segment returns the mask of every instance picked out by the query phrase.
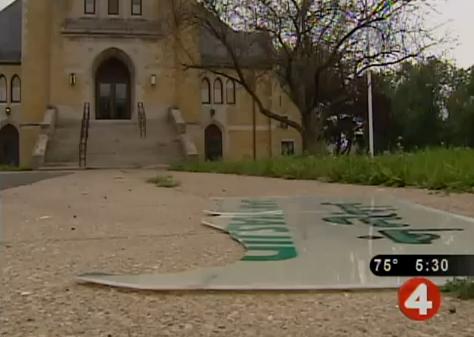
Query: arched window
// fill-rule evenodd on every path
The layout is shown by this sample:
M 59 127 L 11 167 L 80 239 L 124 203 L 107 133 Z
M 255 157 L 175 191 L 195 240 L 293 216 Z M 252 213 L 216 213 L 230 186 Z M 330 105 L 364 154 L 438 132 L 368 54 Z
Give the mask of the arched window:
M 214 103 L 217 104 L 223 104 L 224 99 L 223 98 L 223 84 L 221 79 L 219 78 L 217 78 L 214 82 Z
M 119 0 L 108 0 L 108 14 L 111 15 L 119 15 Z
M 134 16 L 141 16 L 142 14 L 142 0 L 132 0 L 131 3 L 131 14 Z
M 208 78 L 204 78 L 202 81 L 201 86 L 201 98 L 202 104 L 210 104 L 211 102 L 211 86 L 210 82 Z
M 13 103 L 17 103 L 21 102 L 21 81 L 19 76 L 18 75 L 14 75 L 11 80 L 11 102 Z
M 87 14 L 95 14 L 95 0 L 84 0 L 84 13 Z
M 235 81 L 228 79 L 226 82 L 226 103 L 229 104 L 235 104 L 236 102 Z
M 0 75 L 0 103 L 6 103 L 7 101 L 7 80 L 5 76 L 1 74 Z

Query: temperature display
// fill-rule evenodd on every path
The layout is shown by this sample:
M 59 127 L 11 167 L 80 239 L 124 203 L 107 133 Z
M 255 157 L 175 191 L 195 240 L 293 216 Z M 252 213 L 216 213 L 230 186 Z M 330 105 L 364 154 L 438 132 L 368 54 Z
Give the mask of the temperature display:
M 373 258 L 370 263 L 370 268 L 373 274 L 377 276 L 474 276 L 474 255 L 380 255 Z
M 397 257 L 377 257 L 379 258 L 374 258 L 371 263 L 371 269 L 374 274 L 385 273 L 391 273 L 393 269 L 393 266 L 397 266 L 399 261 Z

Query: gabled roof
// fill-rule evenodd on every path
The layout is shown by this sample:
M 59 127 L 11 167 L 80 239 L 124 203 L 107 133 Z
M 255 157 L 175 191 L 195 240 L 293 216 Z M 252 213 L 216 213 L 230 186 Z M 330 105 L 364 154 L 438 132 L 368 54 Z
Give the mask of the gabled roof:
M 21 63 L 22 37 L 22 0 L 16 0 L 0 12 L 0 63 Z
M 260 33 L 234 32 L 229 28 L 226 39 L 228 43 L 238 59 L 242 67 L 257 68 L 267 68 L 272 66 L 268 59 L 271 57 L 271 42 L 266 34 Z M 201 28 L 200 43 L 200 47 L 201 61 L 203 66 L 230 68 L 234 66 L 232 60 L 226 48 L 221 41 L 204 28 Z
M 223 42 L 225 39 L 227 45 L 238 60 L 241 67 L 248 68 L 271 68 L 272 63 L 269 62 L 273 52 L 273 49 L 270 37 L 266 34 L 262 32 L 257 32 L 237 31 L 233 29 L 208 10 L 203 5 L 197 5 L 195 14 L 197 19 L 200 34 L 199 39 L 199 48 L 202 66 L 222 68 L 233 68 L 234 66 L 231 55 Z

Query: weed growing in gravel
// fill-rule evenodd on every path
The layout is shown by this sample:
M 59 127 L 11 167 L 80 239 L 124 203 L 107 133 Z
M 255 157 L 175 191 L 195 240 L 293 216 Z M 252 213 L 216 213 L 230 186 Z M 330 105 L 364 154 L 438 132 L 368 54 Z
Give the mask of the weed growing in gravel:
M 21 167 L 19 167 L 7 165 L 0 165 L 0 171 L 10 172 L 23 171 L 29 171 L 32 170 L 27 168 Z
M 146 180 L 150 183 L 154 184 L 159 187 L 168 188 L 173 188 L 178 186 L 181 184 L 176 180 L 175 180 L 173 176 L 159 176 Z

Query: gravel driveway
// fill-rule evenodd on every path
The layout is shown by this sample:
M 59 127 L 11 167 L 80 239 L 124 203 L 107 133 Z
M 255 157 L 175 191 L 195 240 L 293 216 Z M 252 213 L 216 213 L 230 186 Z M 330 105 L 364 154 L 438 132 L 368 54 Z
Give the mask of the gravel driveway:
M 3 242 L 0 246 L 1 281 L 0 294 L 0 335 L 9 337 L 142 336 L 317 336 L 386 337 L 417 336 L 474 337 L 474 302 L 463 302 L 446 297 L 440 315 L 425 323 L 410 322 L 402 316 L 396 305 L 396 291 L 371 292 L 229 293 L 192 292 L 174 293 L 131 292 L 114 289 L 79 285 L 72 280 L 76 275 L 86 272 L 135 273 L 180 271 L 201 266 L 225 265 L 239 259 L 243 254 L 243 249 L 226 235 L 200 225 L 201 212 L 209 206 L 209 197 L 224 196 L 291 195 L 351 196 L 369 193 L 377 188 L 310 182 L 221 175 L 175 173 L 182 186 L 175 189 L 160 189 L 144 181 L 157 174 L 154 170 L 102 170 L 79 172 L 1 191 Z M 474 217 L 474 195 L 446 195 L 411 189 L 386 189 L 387 193 L 426 205 Z M 456 313 L 448 312 L 455 307 Z

